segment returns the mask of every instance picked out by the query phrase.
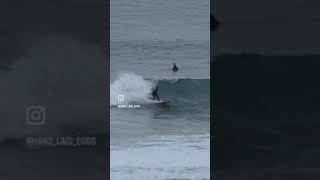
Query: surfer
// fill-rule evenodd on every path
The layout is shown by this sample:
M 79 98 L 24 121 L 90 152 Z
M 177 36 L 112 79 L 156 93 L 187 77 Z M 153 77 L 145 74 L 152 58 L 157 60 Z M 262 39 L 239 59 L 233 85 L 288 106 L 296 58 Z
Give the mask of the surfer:
M 172 71 L 174 72 L 176 72 L 180 69 L 175 65 L 177 64 L 173 63 L 173 66 Z
M 159 88 L 157 84 L 155 88 L 153 88 L 152 92 L 153 100 L 155 100 L 155 99 L 159 101 L 160 101 L 159 94 Z

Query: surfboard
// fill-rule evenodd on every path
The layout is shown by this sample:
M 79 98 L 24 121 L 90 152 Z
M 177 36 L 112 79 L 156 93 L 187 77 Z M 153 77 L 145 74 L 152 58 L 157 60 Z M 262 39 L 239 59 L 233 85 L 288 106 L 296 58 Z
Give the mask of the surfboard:
M 167 100 L 163 101 L 152 101 L 153 104 L 166 105 L 170 103 L 170 101 L 165 101 Z
M 170 101 L 154 101 L 151 103 L 158 107 L 166 109 L 169 109 L 170 105 Z

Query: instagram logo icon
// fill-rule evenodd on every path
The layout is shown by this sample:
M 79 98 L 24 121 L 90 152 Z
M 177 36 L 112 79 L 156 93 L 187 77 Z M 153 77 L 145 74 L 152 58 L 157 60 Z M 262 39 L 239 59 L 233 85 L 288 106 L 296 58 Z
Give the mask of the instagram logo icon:
M 33 125 L 40 125 L 44 124 L 46 118 L 46 114 L 45 109 L 43 106 L 29 106 L 27 109 L 26 120 L 28 124 Z

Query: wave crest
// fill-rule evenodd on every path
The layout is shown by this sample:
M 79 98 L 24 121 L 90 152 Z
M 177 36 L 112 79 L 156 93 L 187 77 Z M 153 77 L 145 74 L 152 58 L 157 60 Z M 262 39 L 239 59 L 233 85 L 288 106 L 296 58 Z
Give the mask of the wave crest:
M 152 102 L 151 97 L 151 91 L 155 84 L 158 84 L 160 89 L 160 98 L 164 100 L 168 100 L 176 102 L 182 102 L 184 103 L 190 101 L 194 102 L 201 101 L 204 99 L 209 100 L 210 90 L 210 79 L 171 79 L 159 80 L 143 79 L 143 77 L 133 73 L 126 73 L 119 76 L 119 78 L 112 82 L 110 86 L 110 105 L 112 106 L 120 104 L 138 103 L 139 104 L 148 104 Z M 124 101 L 118 102 L 118 95 L 124 95 Z

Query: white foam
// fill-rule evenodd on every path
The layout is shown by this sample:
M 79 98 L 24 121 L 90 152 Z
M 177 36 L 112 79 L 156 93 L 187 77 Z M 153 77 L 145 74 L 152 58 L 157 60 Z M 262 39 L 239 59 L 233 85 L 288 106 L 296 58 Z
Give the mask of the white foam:
M 111 146 L 111 180 L 145 180 L 184 179 L 201 180 L 210 178 L 210 135 L 191 135 L 189 136 L 152 136 L 147 138 L 143 141 L 138 143 L 124 146 Z
M 119 76 L 116 80 L 111 83 L 110 88 L 110 105 L 126 104 L 135 102 L 140 104 L 149 103 L 150 101 L 150 97 L 149 99 L 150 94 L 153 84 L 153 82 L 149 80 L 144 80 L 143 77 L 138 75 L 134 73 L 124 73 Z M 124 97 L 124 101 L 119 102 L 118 99 L 118 95 L 123 95 Z

